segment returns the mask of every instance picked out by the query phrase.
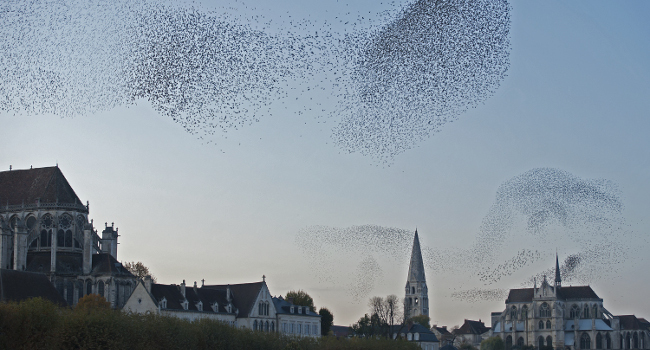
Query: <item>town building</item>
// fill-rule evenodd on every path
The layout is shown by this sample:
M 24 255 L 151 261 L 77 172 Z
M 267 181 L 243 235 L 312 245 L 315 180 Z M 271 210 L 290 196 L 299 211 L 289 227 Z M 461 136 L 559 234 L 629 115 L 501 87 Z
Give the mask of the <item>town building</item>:
M 150 277 L 138 284 L 131 296 L 126 302 L 123 310 L 127 312 L 140 313 L 150 313 L 181 318 L 192 321 L 205 318 L 221 321 L 240 328 L 246 328 L 263 332 L 276 332 L 289 335 L 300 336 L 318 337 L 321 333 L 321 317 L 308 307 L 295 305 L 289 301 L 281 298 L 271 296 L 264 276 L 262 282 L 224 285 L 204 285 L 203 280 L 200 288 L 195 281 L 193 287 L 186 286 L 185 281 L 179 285 L 173 284 L 169 285 L 152 283 Z
M 465 319 L 463 324 L 457 329 L 453 330 L 453 334 L 454 338 L 453 345 L 459 347 L 463 344 L 468 344 L 480 349 L 480 344 L 482 341 L 490 336 L 490 327 L 486 327 L 484 323 L 480 320 L 477 321 Z
M 93 293 L 103 295 L 115 309 L 122 307 L 136 285 L 137 279 L 117 261 L 118 229 L 111 225 L 106 224 L 100 236 L 89 218 L 90 207 L 88 201 L 84 206 L 58 167 L 51 167 L 0 172 L 0 268 L 13 270 L 43 273 L 69 305 L 74 306 L 82 296 Z
M 440 343 L 438 339 L 432 331 L 426 327 L 417 323 L 407 322 L 405 324 L 401 325 L 392 326 L 390 331 L 391 333 L 392 339 L 401 339 L 418 344 L 422 350 L 439 350 L 440 346 Z
M 404 310 L 404 319 L 407 320 L 412 317 L 422 315 L 429 317 L 429 309 L 428 290 L 426 282 L 425 273 L 418 235 L 417 229 L 416 228 L 413 244 L 411 257 L 405 289 Z
M 492 334 L 503 339 L 507 350 L 517 347 L 530 346 L 540 349 L 564 349 L 568 350 L 587 349 L 650 349 L 648 342 L 650 338 L 650 323 L 633 315 L 615 316 L 604 307 L 603 301 L 590 286 L 562 286 L 558 259 L 556 255 L 555 281 L 552 286 L 544 276 L 539 288 L 535 282 L 533 288 L 511 289 L 507 298 L 505 311 L 492 313 Z

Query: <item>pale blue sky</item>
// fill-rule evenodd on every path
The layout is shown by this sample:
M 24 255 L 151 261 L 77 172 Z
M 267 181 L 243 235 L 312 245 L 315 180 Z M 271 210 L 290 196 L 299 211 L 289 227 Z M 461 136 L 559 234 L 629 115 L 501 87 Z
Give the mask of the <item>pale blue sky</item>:
M 121 233 L 118 259 L 143 261 L 164 284 L 205 280 L 211 284 L 258 281 L 264 273 L 272 293 L 281 295 L 292 289 L 303 289 L 313 296 L 317 306 L 327 306 L 335 314 L 335 324 L 352 324 L 367 311 L 366 300 L 374 295 L 403 294 L 409 256 L 370 254 L 381 267 L 366 298 L 354 298 L 355 270 L 364 257 L 344 250 L 323 254 L 302 251 L 295 241 L 301 231 L 315 224 L 338 228 L 369 224 L 418 231 L 424 248 L 455 251 L 472 245 L 502 183 L 531 169 L 541 167 L 559 168 L 583 179 L 606 179 L 618 184 L 624 206 L 625 229 L 619 231 L 626 257 L 604 277 L 589 281 L 610 312 L 650 318 L 650 306 L 645 296 L 650 286 L 647 276 L 650 193 L 650 99 L 649 2 L 640 1 L 546 1 L 542 2 L 512 1 L 511 51 L 508 75 L 493 96 L 414 148 L 396 157 L 390 166 L 376 165 L 371 158 L 339 151 L 329 134 L 335 120 L 282 111 L 285 105 L 274 105 L 274 115 L 216 140 L 216 145 L 202 143 L 168 118 L 157 114 L 145 101 L 89 115 L 63 119 L 53 115 L 24 115 L 0 114 L 4 132 L 0 140 L 2 169 L 59 165 L 81 200 L 90 200 L 91 215 L 100 231 L 104 222 L 115 222 Z M 476 288 L 516 288 L 533 274 L 554 266 L 554 247 L 558 246 L 560 259 L 578 249 L 570 242 L 538 244 L 524 235 L 510 240 L 504 251 L 540 248 L 542 259 L 498 283 L 486 286 L 461 267 L 447 270 L 449 263 L 425 259 L 434 323 L 453 326 L 467 319 L 489 320 L 490 312 L 503 310 L 505 300 L 472 302 L 452 297 L 452 292 Z M 247 1 L 245 10 L 240 3 L 215 0 L 200 7 L 217 10 L 226 6 L 280 21 L 280 15 L 312 20 L 361 14 L 381 21 L 374 1 L 321 0 Z M 329 263 L 328 278 L 316 274 L 308 261 L 315 257 Z

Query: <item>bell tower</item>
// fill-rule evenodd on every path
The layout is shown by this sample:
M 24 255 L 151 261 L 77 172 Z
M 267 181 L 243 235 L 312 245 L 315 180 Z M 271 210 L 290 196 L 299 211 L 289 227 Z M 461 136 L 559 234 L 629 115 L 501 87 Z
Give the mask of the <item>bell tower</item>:
M 417 229 L 416 228 L 413 244 L 411 257 L 407 280 L 405 288 L 405 299 L 404 312 L 405 320 L 415 316 L 422 315 L 429 316 L 428 290 L 426 282 L 425 274 L 419 240 Z

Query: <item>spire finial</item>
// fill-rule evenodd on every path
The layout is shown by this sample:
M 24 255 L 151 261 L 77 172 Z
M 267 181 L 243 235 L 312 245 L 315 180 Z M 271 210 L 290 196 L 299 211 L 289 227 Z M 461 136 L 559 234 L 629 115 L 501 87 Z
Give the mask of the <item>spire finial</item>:
M 556 268 L 555 275 L 556 273 L 555 280 L 555 284 L 557 287 L 561 286 L 561 277 L 559 265 L 559 260 L 557 252 L 556 253 Z

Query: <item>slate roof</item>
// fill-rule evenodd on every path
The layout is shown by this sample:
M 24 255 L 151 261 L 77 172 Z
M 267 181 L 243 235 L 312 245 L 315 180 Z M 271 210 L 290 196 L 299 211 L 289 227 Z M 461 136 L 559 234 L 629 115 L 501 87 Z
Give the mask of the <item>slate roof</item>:
M 80 200 L 62 173 L 58 166 L 50 167 L 21 170 L 15 170 L 0 172 L 0 206 L 13 205 L 31 205 L 35 204 L 38 198 L 42 204 L 48 203 L 73 204 L 79 205 L 80 208 L 85 208 Z
M 104 275 L 108 275 L 131 278 L 135 278 L 135 276 L 130 272 L 119 262 L 109 253 L 102 253 L 98 254 L 92 254 L 92 266 L 91 275 L 96 276 Z M 58 253 L 57 258 L 58 260 Z
M 620 315 L 615 317 L 619 318 L 620 322 L 620 326 L 622 330 L 648 330 L 648 325 L 640 320 L 634 315 Z
M 347 326 L 331 325 L 330 329 L 335 337 L 340 338 L 347 338 L 353 335 L 354 331 L 350 328 L 352 327 Z
M 590 286 L 569 286 L 559 288 L 558 293 L 558 299 L 564 300 L 581 299 L 595 299 L 600 300 L 600 299 Z M 511 289 L 507 298 L 506 303 L 511 302 L 531 302 L 534 295 L 534 288 L 523 288 L 521 289 Z
M 393 334 L 397 333 L 399 337 L 403 333 L 419 333 L 419 340 L 412 340 L 418 342 L 439 342 L 439 341 L 435 334 L 428 328 L 417 323 L 408 324 L 392 326 L 389 333 Z
M 227 303 L 225 291 L 205 288 L 196 288 L 186 286 L 185 290 L 186 294 L 184 299 L 181 289 L 181 286 L 177 285 L 152 284 L 151 289 L 151 293 L 158 304 L 163 298 L 167 300 L 167 309 L 179 311 L 185 311 L 182 305 L 183 300 L 188 300 L 188 307 L 187 311 L 199 312 L 197 305 L 200 302 L 204 303 L 202 312 L 213 313 L 212 304 L 217 301 L 219 307 L 218 312 L 223 313 L 227 313 L 225 307 Z
M 490 328 L 485 326 L 484 322 L 478 321 L 469 320 L 465 319 L 463 325 L 459 328 L 454 331 L 454 334 L 472 334 L 479 335 L 489 331 Z
M 297 306 L 281 297 L 273 297 L 272 300 L 276 309 L 276 313 L 281 314 L 288 314 L 296 316 L 303 316 L 318 317 L 322 317 L 313 311 L 314 310 L 309 309 L 309 311 L 305 312 L 305 307 L 303 307 L 302 313 L 298 313 L 296 308 Z M 294 306 L 294 313 L 291 313 L 291 306 Z
M 252 283 L 239 284 L 227 285 L 206 285 L 201 288 L 226 291 L 229 286 L 230 288 L 233 301 L 233 305 L 237 308 L 239 312 L 237 316 L 239 318 L 244 318 L 248 317 L 253 309 L 256 300 L 265 282 L 256 282 Z
M 40 297 L 61 306 L 67 306 L 66 302 L 49 280 L 46 275 L 39 273 L 11 270 L 5 269 L 0 269 L 0 302 L 6 302 L 13 301 L 17 302 L 36 297 Z
M 431 328 L 435 328 L 441 335 L 451 335 L 451 334 L 446 327 L 440 327 L 434 326 Z

